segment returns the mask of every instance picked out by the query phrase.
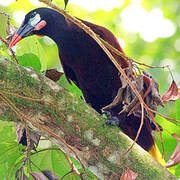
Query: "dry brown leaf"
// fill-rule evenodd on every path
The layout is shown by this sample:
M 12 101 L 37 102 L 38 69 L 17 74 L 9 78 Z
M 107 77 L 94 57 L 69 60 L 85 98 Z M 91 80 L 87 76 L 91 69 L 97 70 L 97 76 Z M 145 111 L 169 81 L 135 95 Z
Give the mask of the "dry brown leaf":
M 171 85 L 169 89 L 163 94 L 162 98 L 163 102 L 174 101 L 178 100 L 180 96 L 180 92 L 178 90 L 177 84 L 176 84 L 174 80 L 173 80 Z
M 31 175 L 33 179 L 38 180 L 46 180 L 46 176 L 41 172 L 30 172 L 30 176 Z
M 6 40 L 9 44 L 12 38 L 16 32 L 18 28 L 14 26 L 13 26 L 10 24 L 9 24 L 6 31 L 8 35 L 6 38 Z
M 168 168 L 176 165 L 179 163 L 180 163 L 180 137 L 176 134 L 172 134 L 172 135 L 178 142 L 178 143 L 175 150 L 170 159 L 166 164 L 165 166 Z
M 180 142 L 180 137 L 176 134 L 172 134 L 173 137 L 179 142 Z
M 178 142 L 178 145 L 177 145 L 175 150 L 172 156 L 168 162 L 167 162 L 165 166 L 168 168 L 176 165 L 179 163 L 180 163 L 180 142 Z
M 18 168 L 15 174 L 15 179 L 18 180 L 30 180 L 25 174 L 23 170 L 23 169 L 22 165 L 19 169 Z
M 24 173 L 23 174 L 20 180 L 30 180 Z
M 134 172 L 128 168 L 126 168 L 121 176 L 121 179 L 119 180 L 135 180 L 137 178 L 138 174 L 135 172 Z
M 17 138 L 17 143 L 19 144 L 23 144 L 21 145 L 27 146 L 27 142 L 26 131 L 24 127 L 19 124 L 15 124 L 14 127 L 15 125 L 15 130 Z M 35 145 L 37 147 L 41 136 L 29 130 L 29 135 L 30 143 L 28 149 L 28 150 L 35 149 Z
M 40 171 L 50 180 L 59 180 L 59 179 L 56 174 L 52 171 L 48 170 L 42 170 L 44 171 Z
M 19 124 L 14 123 L 16 124 L 14 125 L 17 139 L 17 143 L 20 144 L 27 145 L 26 138 L 23 144 L 22 142 L 24 137 L 25 128 Z
M 46 70 L 46 72 L 45 76 L 54 81 L 57 82 L 61 77 L 64 73 L 60 72 L 59 72 L 55 69 L 48 69 L 50 70 Z
M 52 180 L 59 180 L 59 179 L 53 171 L 48 170 L 44 170 L 40 172 L 30 172 L 31 175 L 34 179 L 39 180 L 47 180 L 45 179 Z

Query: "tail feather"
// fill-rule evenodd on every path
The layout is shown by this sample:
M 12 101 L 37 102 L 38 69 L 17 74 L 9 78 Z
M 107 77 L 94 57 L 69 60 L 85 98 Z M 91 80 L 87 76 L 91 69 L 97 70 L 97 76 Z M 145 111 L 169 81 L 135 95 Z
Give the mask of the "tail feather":
M 165 166 L 166 163 L 162 156 L 162 155 L 157 146 L 155 142 L 153 145 L 148 151 L 154 158 L 157 162 L 158 162 L 163 166 Z

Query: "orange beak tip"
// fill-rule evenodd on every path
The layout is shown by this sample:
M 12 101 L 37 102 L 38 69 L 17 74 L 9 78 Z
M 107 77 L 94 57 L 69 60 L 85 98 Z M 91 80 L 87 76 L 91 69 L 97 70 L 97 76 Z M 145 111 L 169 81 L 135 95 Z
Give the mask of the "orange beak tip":
M 13 46 L 11 42 L 8 48 L 9 49 L 11 49 Z
M 13 37 L 9 45 L 8 49 L 10 49 L 19 42 L 22 38 L 21 36 L 20 36 L 16 33 Z

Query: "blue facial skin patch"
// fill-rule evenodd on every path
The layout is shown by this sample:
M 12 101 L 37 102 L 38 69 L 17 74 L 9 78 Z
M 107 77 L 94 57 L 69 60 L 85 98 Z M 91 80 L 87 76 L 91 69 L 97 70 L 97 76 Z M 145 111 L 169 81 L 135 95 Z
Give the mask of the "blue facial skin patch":
M 29 24 L 34 27 L 35 27 L 35 25 L 39 23 L 41 19 L 40 15 L 38 14 L 37 13 L 34 17 L 29 19 L 28 24 Z

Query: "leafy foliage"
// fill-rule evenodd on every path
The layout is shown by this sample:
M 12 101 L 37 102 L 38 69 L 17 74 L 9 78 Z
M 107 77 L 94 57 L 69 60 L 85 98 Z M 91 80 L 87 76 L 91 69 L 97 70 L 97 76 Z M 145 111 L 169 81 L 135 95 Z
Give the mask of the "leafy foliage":
M 35 55 L 30 53 L 26 53 L 21 56 L 18 56 L 19 64 L 25 67 L 31 67 L 38 71 L 39 73 L 41 69 L 41 64 L 39 59 L 38 56 Z
M 30 37 L 25 38 L 24 41 L 20 41 L 17 46 L 16 49 L 16 55 L 20 57 L 21 61 L 22 62 L 24 58 L 22 56 L 25 54 L 30 54 L 30 53 L 39 58 L 39 60 L 41 63 L 41 70 L 45 70 L 46 69 L 45 56 L 45 52 L 43 48 L 36 37 L 34 36 L 30 38 Z M 31 44 L 28 46 L 24 44 L 26 44 Z
M 51 147 L 57 150 L 50 150 L 40 152 L 33 155 L 32 154 L 31 161 L 33 162 L 32 166 L 32 171 L 35 172 L 39 171 L 40 170 L 36 167 L 40 167 L 42 171 L 43 170 L 47 170 L 46 169 L 50 170 L 55 173 L 58 177 L 62 177 L 63 176 L 67 173 L 71 171 L 71 169 L 66 159 L 65 158 L 64 154 L 54 146 Z M 74 174 L 70 174 L 72 175 L 67 176 L 67 179 L 78 179 L 76 175 Z M 79 163 L 79 168 L 81 168 L 80 164 Z M 35 165 L 34 167 L 33 165 L 34 163 Z
M 1 134 L 0 139 L 0 171 L 1 177 L 6 177 L 9 179 L 14 179 L 16 170 L 20 166 L 20 162 L 22 158 L 21 154 L 22 152 L 21 146 L 17 146 L 15 134 L 13 126 L 8 124 L 7 122 L 1 122 L 1 126 L 0 131 Z
M 70 85 L 65 76 L 64 74 L 57 83 L 64 87 L 66 89 L 74 94 L 78 97 L 82 98 L 83 100 L 83 94 L 82 93 L 73 82 L 72 83 L 71 81 L 72 85 Z

